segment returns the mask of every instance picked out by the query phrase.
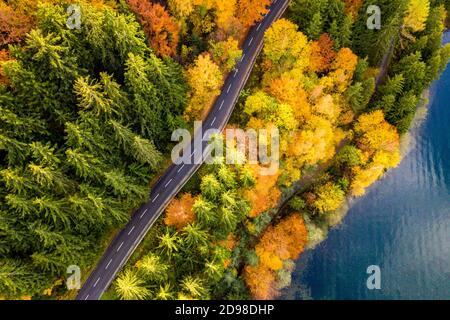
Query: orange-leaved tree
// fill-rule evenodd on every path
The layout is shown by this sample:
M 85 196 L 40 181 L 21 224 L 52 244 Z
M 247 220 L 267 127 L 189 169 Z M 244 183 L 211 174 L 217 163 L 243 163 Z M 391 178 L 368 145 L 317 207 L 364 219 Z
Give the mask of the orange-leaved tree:
M 292 214 L 292 215 L 284 219 L 278 224 L 274 226 L 269 226 L 261 238 L 256 248 L 257 255 L 260 257 L 260 262 L 275 271 L 276 271 L 282 268 L 282 261 L 290 259 L 295 261 L 303 251 L 307 241 L 307 231 L 302 217 L 298 214 Z
M 268 13 L 268 7 L 271 1 L 269 0 L 238 0 L 238 4 L 237 15 L 238 19 L 239 19 L 245 28 L 249 27 L 262 20 L 264 14 Z
M 268 300 L 272 299 L 277 296 L 278 292 L 276 288 L 276 274 L 270 269 L 261 264 L 257 264 L 259 265 L 253 266 L 247 265 L 244 270 L 244 278 L 247 285 L 253 298 L 257 300 Z
M 277 271 L 283 269 L 285 261 L 297 259 L 304 250 L 307 240 L 307 230 L 303 219 L 298 213 L 294 213 L 274 226 L 269 226 L 258 243 L 255 248 L 259 261 L 256 266 L 246 266 L 244 272 L 244 278 L 249 288 L 252 295 L 255 299 L 271 299 L 277 296 L 277 282 L 279 281 Z
M 363 5 L 363 0 L 344 0 L 345 4 L 345 10 L 346 14 L 351 16 L 354 22 L 355 21 L 356 21 L 359 11 Z
M 20 42 L 24 38 L 25 34 L 29 32 L 33 26 L 32 19 L 25 15 L 14 10 L 14 9 L 2 2 L 0 2 L 0 48 L 15 43 Z
M 329 70 L 331 66 L 331 62 L 335 59 L 336 53 L 334 50 L 334 41 L 327 33 L 323 33 L 317 41 L 312 42 L 311 46 L 310 67 L 311 71 L 316 72 L 325 72 Z
M 331 69 L 329 76 L 333 81 L 333 83 L 337 91 L 342 93 L 346 90 L 351 83 L 353 76 L 355 70 L 358 63 L 358 56 L 353 53 L 351 49 L 347 48 L 342 48 L 337 54 L 335 60 L 332 62 Z
M 278 170 L 275 174 L 269 175 L 261 174 L 263 167 L 256 165 L 252 165 L 253 176 L 256 177 L 256 182 L 255 186 L 251 189 L 245 191 L 245 195 L 246 199 L 250 202 L 252 208 L 249 214 L 250 217 L 256 217 L 265 211 L 273 207 L 277 204 L 281 197 L 281 193 L 277 186 L 277 181 L 280 174 Z
M 176 21 L 164 8 L 164 7 L 157 3 L 153 3 L 149 0 L 127 0 L 128 3 L 131 9 L 139 18 L 141 24 L 147 36 L 151 46 L 159 56 L 174 56 L 176 53 L 179 37 L 180 27 Z
M 9 53 L 7 50 L 0 50 L 0 85 L 4 85 L 8 83 L 8 80 L 6 76 L 3 71 L 2 63 L 7 61 L 10 60 Z
M 190 193 L 184 193 L 180 199 L 173 199 L 169 205 L 166 211 L 166 215 L 164 221 L 166 225 L 172 226 L 176 228 L 177 230 L 181 230 L 189 224 L 195 221 L 196 217 L 192 209 L 194 204 L 195 200 Z

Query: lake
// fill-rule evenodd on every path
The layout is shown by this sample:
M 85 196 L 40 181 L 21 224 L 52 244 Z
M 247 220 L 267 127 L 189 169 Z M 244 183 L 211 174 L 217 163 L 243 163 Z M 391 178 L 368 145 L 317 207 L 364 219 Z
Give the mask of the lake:
M 450 66 L 439 80 L 434 83 L 430 89 L 430 104 L 426 119 L 410 133 L 412 142 L 409 151 L 398 168 L 390 171 L 361 198 L 352 201 L 350 209 L 341 226 L 331 231 L 325 241 L 315 249 L 306 251 L 299 260 L 293 275 L 292 286 L 283 291 L 281 299 L 450 299 Z M 366 283 L 368 277 L 367 268 L 372 265 L 379 266 L 381 273 L 381 290 L 368 290 Z M 450 33 L 446 33 L 445 41 L 450 43 Z

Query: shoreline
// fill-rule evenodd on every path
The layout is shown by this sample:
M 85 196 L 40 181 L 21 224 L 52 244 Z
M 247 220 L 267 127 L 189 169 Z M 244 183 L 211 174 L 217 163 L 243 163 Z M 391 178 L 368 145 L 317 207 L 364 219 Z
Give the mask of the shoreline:
M 376 182 L 367 189 L 368 193 L 377 186 L 379 182 L 385 180 L 391 174 L 400 168 L 410 153 L 413 152 L 418 145 L 418 140 L 426 122 L 435 98 L 438 93 L 435 85 L 441 80 L 437 78 L 422 94 L 409 130 L 401 136 L 401 142 L 400 146 L 401 154 L 401 162 L 396 168 L 390 169 L 383 174 Z M 301 295 L 302 299 L 313 299 L 311 296 L 311 287 L 307 287 L 303 282 L 293 280 L 292 284 L 283 290 L 279 299 L 285 300 L 293 298 L 295 293 Z M 299 259 L 295 261 L 296 270 L 301 269 L 294 275 L 299 278 L 305 271 L 309 263 L 311 263 L 312 254 L 324 241 L 328 239 L 328 234 L 323 240 L 312 247 L 308 247 Z M 347 198 L 345 206 L 338 210 L 344 210 L 343 219 L 346 219 L 350 210 L 361 201 L 367 197 L 367 195 L 359 198 Z M 450 42 L 450 28 L 443 33 L 444 40 L 443 44 Z M 329 231 L 342 228 L 346 228 L 346 223 L 344 222 L 328 230 Z

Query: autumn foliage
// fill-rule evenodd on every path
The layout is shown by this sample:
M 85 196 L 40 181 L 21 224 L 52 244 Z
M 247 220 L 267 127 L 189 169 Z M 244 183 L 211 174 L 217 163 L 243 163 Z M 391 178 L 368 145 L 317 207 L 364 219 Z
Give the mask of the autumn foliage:
M 253 174 L 256 178 L 256 182 L 255 187 L 251 189 L 246 191 L 245 194 L 250 203 L 252 208 L 249 214 L 250 217 L 256 217 L 265 211 L 275 206 L 278 202 L 281 196 L 281 192 L 279 190 L 277 186 L 278 176 L 279 178 L 279 171 L 275 174 L 271 175 L 261 175 L 260 171 L 261 167 L 257 166 L 253 166 Z
M 185 193 L 180 199 L 176 199 L 172 200 L 168 207 L 166 211 L 166 215 L 164 221 L 166 225 L 173 226 L 178 230 L 182 229 L 189 224 L 195 221 L 195 215 L 192 209 L 195 201 L 191 194 Z
M 212 104 L 216 96 L 220 94 L 220 89 L 223 83 L 223 76 L 218 65 L 212 61 L 210 54 L 201 54 L 196 60 L 193 65 L 188 68 L 187 72 L 187 77 L 191 90 L 189 103 L 185 112 L 185 118 L 188 120 L 196 120 L 201 119 Z
M 270 0 L 238 0 L 237 16 L 244 26 L 247 27 L 251 26 L 262 19 L 263 15 L 267 13 L 268 11 L 267 7 L 270 5 Z
M 351 85 L 358 62 L 358 57 L 348 48 L 342 48 L 337 53 L 334 49 L 334 42 L 326 32 L 316 41 L 309 41 L 305 34 L 298 30 L 298 26 L 286 19 L 279 19 L 266 32 L 261 66 L 264 72 L 262 76 L 262 86 L 253 92 L 246 100 L 244 112 L 250 116 L 247 127 L 254 128 L 267 128 L 274 124 L 280 131 L 280 152 L 282 163 L 280 184 L 287 186 L 300 179 L 304 166 L 313 166 L 329 160 L 334 156 L 336 147 L 345 137 L 347 133 L 339 128 L 342 113 L 351 111 L 343 96 Z
M 363 0 L 344 0 L 345 4 L 345 13 L 351 16 L 353 20 L 356 20 L 358 16 L 358 13 L 361 8 L 363 4 Z
M 179 37 L 180 28 L 178 24 L 161 5 L 157 3 L 153 3 L 149 0 L 127 0 L 128 3 L 131 9 L 138 16 L 142 26 L 148 37 L 151 47 L 161 56 L 174 56 L 176 53 Z
M 344 92 L 349 86 L 351 84 L 354 72 L 358 63 L 358 57 L 353 53 L 351 49 L 347 48 L 343 48 L 337 52 L 336 57 L 331 66 L 331 71 L 329 76 L 333 81 L 334 86 L 338 92 Z
M 397 150 L 399 146 L 399 136 L 396 128 L 385 121 L 384 114 L 381 110 L 376 110 L 378 111 L 363 115 L 359 118 L 354 130 L 359 134 L 359 148 L 372 154 L 378 151 L 393 152 Z
M 425 29 L 426 22 L 430 12 L 430 0 L 409 0 L 406 14 L 403 21 L 404 25 L 403 27 L 412 31 L 413 32 L 417 32 L 421 31 Z
M 260 262 L 255 266 L 245 266 L 244 277 L 253 297 L 260 300 L 274 298 L 278 294 L 276 286 L 277 278 L 277 271 L 282 269 L 285 261 L 297 259 L 303 251 L 307 241 L 307 231 L 302 217 L 298 214 L 294 214 L 284 219 L 278 224 L 274 226 L 269 226 L 261 238 L 255 249 Z
M 29 32 L 33 26 L 31 18 L 27 16 L 12 9 L 12 8 L 1 2 L 0 3 L 0 47 L 3 47 L 9 44 L 20 42 L 24 38 L 25 34 Z
M 276 271 L 282 268 L 282 261 L 290 259 L 293 260 L 297 259 L 302 252 L 307 241 L 307 232 L 302 217 L 298 214 L 294 214 L 283 220 L 277 226 L 270 226 L 263 235 L 259 243 L 256 247 L 256 251 L 261 260 L 260 262 L 275 271 Z
M 331 182 L 329 182 L 317 188 L 315 196 L 315 200 L 313 205 L 315 209 L 316 209 L 321 213 L 325 213 L 339 209 L 343 204 L 345 199 L 345 195 L 344 191 L 335 184 Z
M 363 165 L 353 168 L 354 175 L 351 187 L 353 196 L 361 196 L 365 194 L 365 189 L 372 184 L 383 174 L 386 169 L 396 167 L 400 161 L 400 154 L 399 150 L 400 142 L 400 138 L 396 128 L 387 122 L 384 118 L 384 113 L 380 110 L 360 116 L 355 126 L 355 131 L 357 135 L 357 143 L 358 147 L 362 152 L 365 162 Z
M 8 80 L 6 76 L 3 71 L 2 64 L 10 59 L 9 54 L 10 53 L 6 50 L 0 50 L 0 85 L 5 84 L 7 84 Z
M 322 72 L 327 71 L 331 68 L 331 63 L 336 56 L 336 52 L 334 50 L 334 42 L 327 33 L 323 33 L 317 41 L 312 42 L 311 46 L 310 69 L 314 72 Z
M 273 271 L 262 264 L 259 264 L 255 266 L 246 266 L 244 272 L 244 278 L 253 298 L 259 300 L 268 300 L 272 299 L 277 296 L 278 292 L 276 289 L 276 275 Z

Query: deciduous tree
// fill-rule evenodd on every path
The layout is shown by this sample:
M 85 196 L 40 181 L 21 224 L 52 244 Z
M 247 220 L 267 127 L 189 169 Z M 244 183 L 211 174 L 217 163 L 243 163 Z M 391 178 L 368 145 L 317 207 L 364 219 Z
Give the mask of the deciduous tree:
M 265 231 L 256 247 L 256 252 L 259 258 L 259 263 L 255 266 L 246 266 L 244 272 L 244 277 L 254 299 L 272 299 L 278 295 L 277 284 L 280 280 L 275 272 L 283 269 L 284 262 L 291 260 L 298 259 L 299 255 L 302 253 L 307 242 L 307 231 L 303 220 L 299 214 L 292 214 L 273 227 L 272 225 Z
M 319 41 L 314 41 L 311 45 L 310 67 L 313 72 L 325 72 L 329 70 L 331 66 L 332 61 L 336 58 L 336 53 L 334 50 L 334 42 L 327 33 L 323 33 L 318 40 Z
M 331 182 L 329 182 L 321 186 L 316 189 L 316 193 L 317 197 L 313 205 L 320 213 L 324 213 L 332 211 L 339 209 L 342 205 L 345 198 L 345 194 L 343 190 L 337 185 Z
M 187 193 L 182 195 L 180 199 L 176 199 L 172 200 L 168 207 L 166 211 L 166 216 L 164 220 L 165 224 L 170 226 L 174 226 L 177 230 L 181 230 L 189 224 L 195 221 L 195 215 L 192 209 L 195 201 L 191 194 Z
M 255 217 L 259 215 L 265 211 L 271 208 L 277 204 L 280 198 L 281 194 L 277 186 L 277 181 L 280 173 L 278 172 L 273 175 L 261 175 L 261 168 L 258 166 L 253 166 L 253 174 L 256 178 L 256 182 L 255 186 L 251 189 L 245 192 L 245 196 L 249 201 L 251 205 L 251 210 L 249 214 L 250 217 Z
M 7 61 L 10 60 L 9 53 L 8 51 L 3 49 L 4 50 L 0 50 L 0 85 L 6 85 L 8 81 L 8 80 L 3 70 L 2 64 Z
M 269 300 L 275 298 L 277 294 L 276 285 L 276 276 L 274 272 L 268 268 L 263 265 L 259 264 L 257 266 L 253 266 L 247 265 L 244 270 L 244 277 L 247 285 L 251 293 L 253 298 L 259 300 Z
M 264 14 L 268 13 L 268 7 L 270 4 L 270 0 L 238 0 L 237 5 L 237 16 L 238 18 L 246 28 L 249 27 L 262 20 Z
M 265 33 L 265 45 L 263 51 L 264 57 L 277 67 L 283 67 L 285 70 L 299 59 L 307 46 L 308 41 L 305 35 L 298 31 L 298 27 L 293 23 L 285 19 L 280 19 L 273 24 Z
M 190 67 L 187 71 L 187 76 L 188 82 L 192 90 L 188 106 L 185 113 L 185 117 L 190 120 L 197 119 L 201 119 L 205 112 L 211 105 L 215 98 L 220 92 L 223 81 L 223 76 L 218 66 L 213 62 L 208 54 L 203 54 L 198 57 L 193 66 Z
M 345 12 L 352 17 L 353 21 L 354 21 L 357 19 L 359 11 L 365 2 L 362 0 L 345 0 Z
M 242 55 L 242 51 L 239 47 L 239 42 L 230 36 L 227 40 L 218 42 L 216 43 L 212 43 L 210 51 L 216 64 L 219 65 L 223 73 L 225 74 L 231 71 L 234 67 L 236 63 Z
M 199 1 L 197 0 L 168 0 L 168 4 L 170 9 L 172 13 L 178 17 L 182 18 L 186 18 L 187 17 L 191 14 L 194 9 L 195 4 Z
M 17 43 L 24 39 L 25 34 L 29 32 L 33 25 L 32 19 L 28 16 L 18 12 L 9 6 L 2 1 L 0 4 L 0 48 L 7 46 L 9 44 Z
M 178 24 L 161 5 L 157 3 L 153 3 L 149 0 L 127 0 L 130 7 L 136 14 L 139 18 L 142 25 L 146 33 L 151 46 L 160 56 L 174 56 L 178 45 L 180 28 Z

